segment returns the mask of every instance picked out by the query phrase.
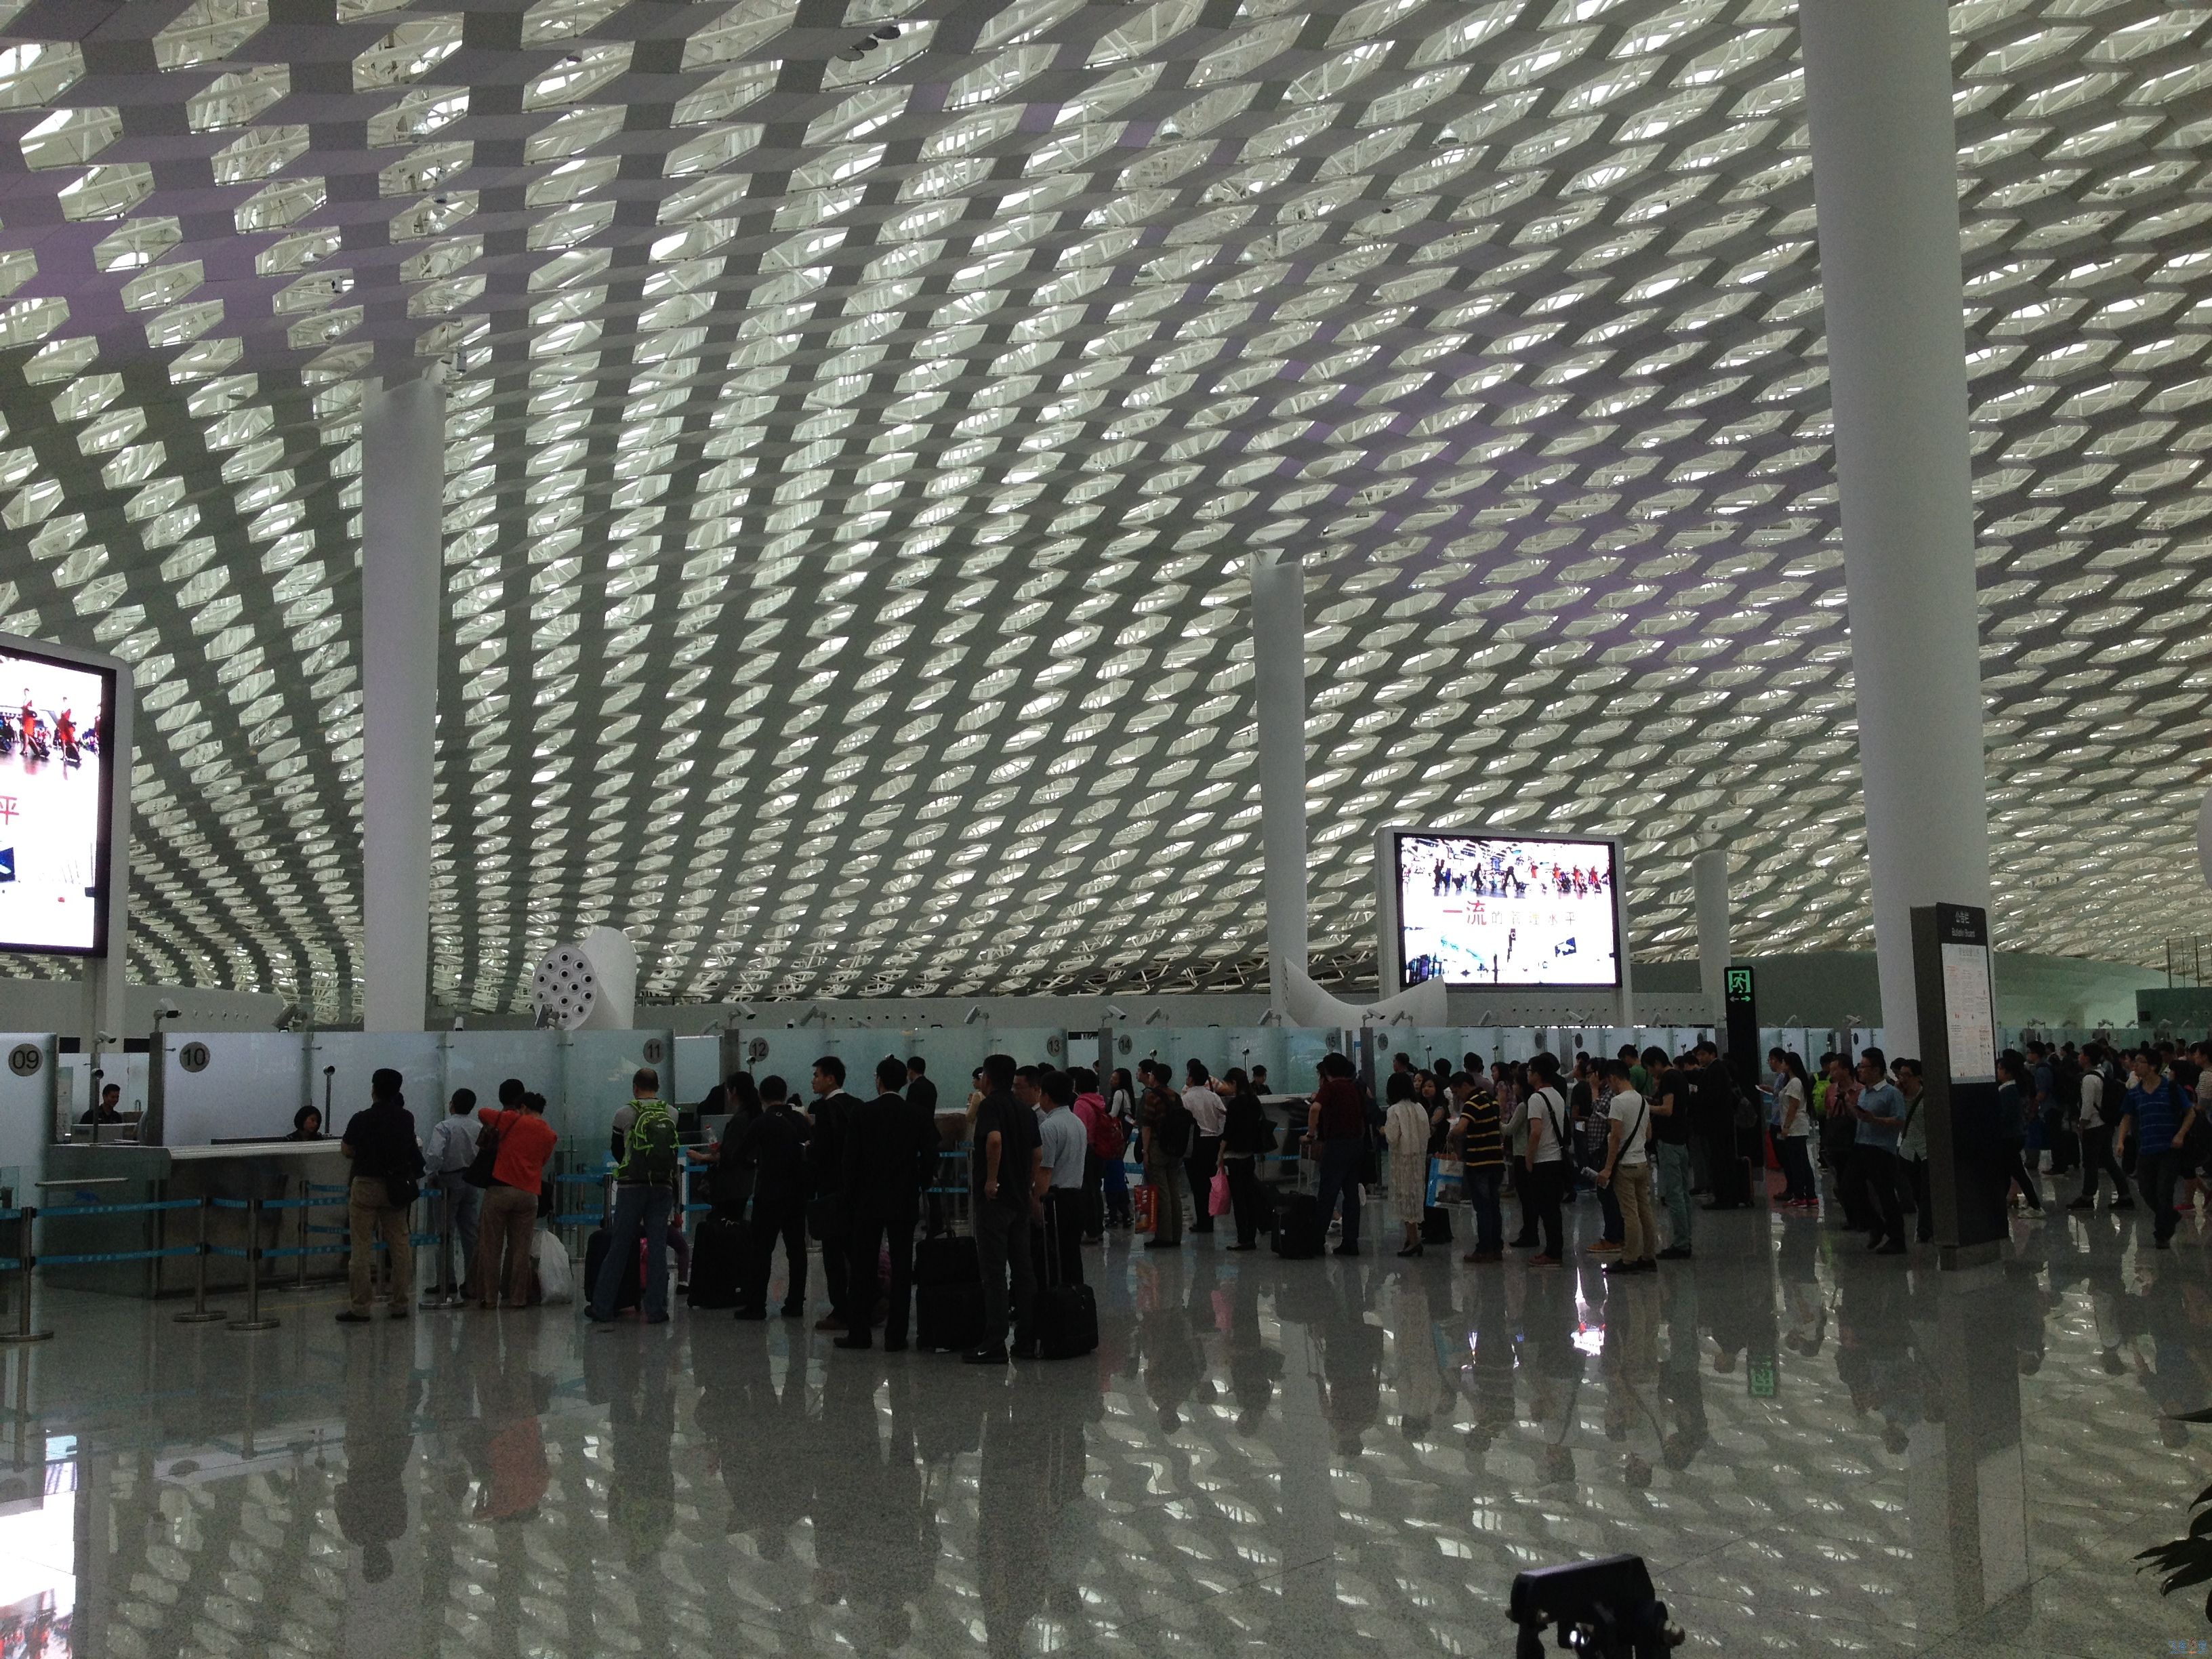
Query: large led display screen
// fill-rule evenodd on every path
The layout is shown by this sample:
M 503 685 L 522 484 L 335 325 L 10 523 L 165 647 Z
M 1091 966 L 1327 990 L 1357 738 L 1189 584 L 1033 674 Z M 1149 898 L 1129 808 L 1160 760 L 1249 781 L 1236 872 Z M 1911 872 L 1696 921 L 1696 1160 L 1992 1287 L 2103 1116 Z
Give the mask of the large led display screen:
M 112 727 L 112 677 L 111 672 L 0 647 L 0 950 L 95 955 L 104 949 L 110 793 L 113 781 L 107 740 Z
M 1611 842 L 1401 833 L 1395 837 L 1397 918 L 1402 986 L 1408 987 L 1440 978 L 1448 985 L 1489 988 L 1617 988 L 1620 980 L 1616 852 Z

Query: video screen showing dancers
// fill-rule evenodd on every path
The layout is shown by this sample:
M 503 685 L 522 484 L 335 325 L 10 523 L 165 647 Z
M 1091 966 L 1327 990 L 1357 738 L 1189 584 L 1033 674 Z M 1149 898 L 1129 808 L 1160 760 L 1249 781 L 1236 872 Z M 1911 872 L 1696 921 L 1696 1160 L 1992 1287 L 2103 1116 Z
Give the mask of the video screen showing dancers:
M 1595 988 L 1619 985 L 1614 848 L 1608 842 L 1523 838 L 1401 835 L 1396 838 L 1396 869 L 1402 985 L 1407 988 L 1433 979 L 1469 987 Z
M 104 671 L 0 649 L 0 950 L 93 953 L 101 945 L 101 891 L 106 879 L 110 676 Z

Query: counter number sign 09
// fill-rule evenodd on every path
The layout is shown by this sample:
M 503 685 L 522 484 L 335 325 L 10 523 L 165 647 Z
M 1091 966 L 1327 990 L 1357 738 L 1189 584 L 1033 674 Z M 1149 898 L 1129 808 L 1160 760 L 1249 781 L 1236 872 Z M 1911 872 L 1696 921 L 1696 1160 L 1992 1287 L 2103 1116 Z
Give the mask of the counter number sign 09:
M 9 1051 L 9 1067 L 13 1074 L 23 1078 L 33 1077 L 40 1069 L 43 1063 L 43 1053 L 37 1045 L 31 1043 L 19 1043 Z
M 197 1073 L 207 1068 L 210 1060 L 210 1050 L 205 1043 L 195 1040 L 182 1046 L 178 1054 L 179 1065 L 186 1072 Z

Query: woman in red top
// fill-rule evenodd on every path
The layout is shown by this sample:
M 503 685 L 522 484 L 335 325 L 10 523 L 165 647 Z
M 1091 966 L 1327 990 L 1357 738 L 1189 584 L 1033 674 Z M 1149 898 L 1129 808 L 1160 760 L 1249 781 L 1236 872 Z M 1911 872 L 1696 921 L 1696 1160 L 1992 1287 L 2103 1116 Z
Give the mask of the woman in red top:
M 498 1137 L 491 1186 L 485 1192 L 480 1223 L 476 1278 L 481 1310 L 492 1310 L 501 1284 L 502 1247 L 505 1254 L 505 1281 L 510 1307 L 527 1306 L 530 1296 L 534 1226 L 545 1164 L 557 1146 L 557 1133 L 544 1121 L 544 1097 L 522 1092 L 516 1083 L 511 1097 L 507 1084 L 501 1087 L 502 1101 L 512 1099 L 518 1109 L 485 1109 L 477 1114 L 485 1131 Z

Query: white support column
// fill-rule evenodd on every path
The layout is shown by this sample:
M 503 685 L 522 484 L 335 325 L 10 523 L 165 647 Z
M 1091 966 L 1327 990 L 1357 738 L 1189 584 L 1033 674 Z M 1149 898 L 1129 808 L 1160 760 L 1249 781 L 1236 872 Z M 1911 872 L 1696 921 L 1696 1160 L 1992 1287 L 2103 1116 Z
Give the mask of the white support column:
M 1989 877 L 1950 39 L 1944 0 L 1803 0 L 1800 12 L 1811 135 L 1875 928 L 1884 1022 L 1893 1050 L 1919 1053 L 1909 909 L 1942 901 L 1986 907 Z
M 109 863 L 107 888 L 104 896 L 105 955 L 85 960 L 82 1047 L 89 1058 L 89 1067 L 121 1079 L 120 1058 L 111 1062 L 103 1051 L 111 1046 L 102 1039 L 112 1036 L 118 1058 L 123 1038 L 139 1034 L 127 1030 L 127 966 L 132 787 L 135 768 L 135 679 L 130 665 L 116 662 L 114 703 L 104 761 L 112 769 L 108 810 Z
M 1286 966 L 1304 973 L 1309 965 L 1305 763 L 1304 598 L 1302 561 L 1297 554 L 1258 552 L 1251 556 L 1252 617 L 1265 902 L 1270 968 L 1271 1008 L 1280 1018 L 1289 1013 Z
M 1706 1020 L 1718 1025 L 1725 1021 L 1725 970 L 1729 963 L 1731 919 L 1727 852 L 1712 850 L 1697 854 L 1692 862 L 1695 920 L 1700 973 L 1700 989 Z
M 442 393 L 428 379 L 419 380 L 370 394 L 364 408 L 362 626 L 365 730 L 363 835 L 363 1027 L 367 1031 L 420 1031 L 427 1012 L 432 813 L 441 567 Z

